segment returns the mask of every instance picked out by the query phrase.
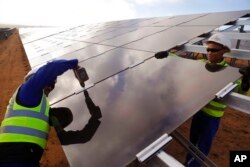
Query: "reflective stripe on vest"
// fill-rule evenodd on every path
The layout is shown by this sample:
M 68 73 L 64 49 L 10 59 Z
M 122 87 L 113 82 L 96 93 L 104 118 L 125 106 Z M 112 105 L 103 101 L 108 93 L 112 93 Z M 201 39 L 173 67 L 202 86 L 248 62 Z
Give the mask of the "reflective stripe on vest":
M 16 92 L 11 99 L 4 119 L 2 122 L 0 130 L 0 142 L 26 142 L 33 143 L 37 144 L 43 148 L 47 147 L 46 146 L 48 135 L 49 129 L 50 127 L 48 121 L 49 123 L 49 104 L 44 94 L 39 105 L 35 107 L 31 108 L 25 107 L 18 104 L 17 105 L 16 99 Z
M 222 117 L 224 114 L 224 110 L 226 107 L 227 106 L 223 104 L 215 101 L 210 101 L 206 106 L 201 109 L 202 111 L 211 116 L 216 117 Z

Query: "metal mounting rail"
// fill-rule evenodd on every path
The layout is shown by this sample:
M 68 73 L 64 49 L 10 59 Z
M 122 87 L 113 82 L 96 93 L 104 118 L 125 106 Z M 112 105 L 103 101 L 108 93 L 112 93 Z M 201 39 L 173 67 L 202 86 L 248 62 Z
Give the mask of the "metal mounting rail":
M 243 33 L 237 32 L 220 32 L 222 33 L 229 37 L 231 39 L 247 40 L 250 40 L 250 33 L 245 33 L 241 32 Z M 213 33 L 211 34 L 215 34 L 217 33 Z
M 232 92 L 228 94 L 222 99 L 221 98 L 221 102 L 229 106 L 230 107 L 238 110 L 245 113 L 250 114 L 250 97 L 248 96 L 243 95 L 233 92 Z
M 167 135 L 169 134 L 165 134 L 163 135 L 155 141 L 140 152 L 136 155 L 136 156 L 139 161 L 139 162 L 143 162 L 144 161 L 155 154 L 157 152 L 170 141 L 172 140 L 172 137 L 170 136 Z
M 239 20 L 235 22 L 235 25 L 250 25 L 250 20 L 248 19 L 246 20 Z
M 149 160 L 145 163 L 147 167 L 183 167 L 185 166 L 173 157 L 164 151 L 162 150 L 158 152 L 157 151 L 156 155 Z
M 217 91 L 216 96 L 218 99 L 222 99 L 224 97 L 238 85 L 232 82 L 231 82 L 222 89 L 218 92 Z
M 182 164 L 173 157 L 165 152 L 163 151 L 161 151 L 157 153 L 156 156 L 165 164 L 169 167 L 184 167 L 184 165 Z
M 217 165 L 209 159 L 196 147 L 188 140 L 183 136 L 176 130 L 172 132 L 171 135 L 174 139 L 180 143 L 185 149 L 187 149 L 190 154 L 202 164 L 202 166 L 209 167 L 217 167 Z

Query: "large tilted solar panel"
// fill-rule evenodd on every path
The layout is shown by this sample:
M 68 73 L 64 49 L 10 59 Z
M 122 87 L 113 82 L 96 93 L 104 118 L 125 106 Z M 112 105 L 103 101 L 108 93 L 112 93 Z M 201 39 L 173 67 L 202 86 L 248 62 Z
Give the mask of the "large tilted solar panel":
M 93 123 L 84 96 L 83 89 L 75 78 L 72 71 L 68 71 L 63 75 L 58 77 L 56 87 L 49 99 L 53 107 L 69 107 L 73 114 L 74 120 L 65 130 L 79 131 L 74 135 L 71 131 L 72 139 L 65 138 L 63 148 L 71 166 L 89 166 L 93 167 L 104 166 L 114 167 L 126 165 L 135 159 L 135 155 L 163 134 L 170 133 L 216 96 L 215 94 L 229 83 L 240 77 L 237 69 L 228 67 L 218 72 L 209 72 L 201 62 L 174 57 L 158 60 L 153 57 L 156 52 L 169 49 L 212 31 L 222 25 L 232 21 L 250 12 L 250 11 L 210 13 L 176 16 L 116 21 L 61 29 L 57 32 L 53 30 L 33 35 L 33 31 L 22 34 L 25 49 L 32 68 L 37 67 L 51 60 L 58 59 L 68 59 L 77 58 L 81 66 L 85 67 L 89 75 L 89 79 L 85 84 L 90 97 L 96 106 L 100 107 L 102 116 L 100 125 Z M 85 132 L 84 126 L 96 129 Z M 78 134 L 85 134 L 85 137 Z
M 101 123 L 96 131 L 90 141 L 84 142 L 84 136 L 71 136 L 79 139 L 79 143 L 75 140 L 73 145 L 66 141 L 67 145 L 63 146 L 65 152 L 71 166 L 90 166 L 94 167 L 105 166 L 113 167 L 124 166 L 133 160 L 138 152 L 150 144 L 164 133 L 170 133 L 195 113 L 210 100 L 214 98 L 216 93 L 228 83 L 240 77 L 237 69 L 229 67 L 222 71 L 216 73 L 212 73 L 206 70 L 204 63 L 191 60 L 173 57 L 161 60 L 151 59 L 138 66 L 120 73 L 94 86 L 87 90 L 95 105 L 99 106 L 102 114 Z M 80 93 L 70 97 L 52 106 L 53 107 L 60 107 L 67 106 L 72 111 L 74 119 L 72 123 L 65 129 L 75 131 L 80 130 L 84 135 L 84 127 L 87 125 L 90 118 L 90 113 L 85 102 L 84 93 Z

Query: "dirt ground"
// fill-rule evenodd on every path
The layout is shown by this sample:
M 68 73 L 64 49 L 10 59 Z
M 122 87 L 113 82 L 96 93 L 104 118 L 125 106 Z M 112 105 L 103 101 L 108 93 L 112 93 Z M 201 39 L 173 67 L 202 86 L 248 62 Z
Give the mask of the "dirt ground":
M 23 78 L 30 69 L 30 67 L 17 30 L 6 40 L 0 40 L 0 69 L 1 73 L 0 78 L 1 95 L 0 102 L 0 121 L 3 117 L 10 98 L 16 89 L 22 82 Z M 220 128 L 214 141 L 213 147 L 210 153 L 209 157 L 220 167 L 229 167 L 229 150 L 250 150 L 250 128 L 249 124 L 250 120 L 250 115 L 228 108 L 221 122 Z M 48 144 L 41 161 L 41 167 L 68 167 L 69 165 L 58 139 L 53 128 L 50 133 L 49 140 Z M 167 145 L 166 151 L 175 157 L 182 162 L 184 162 L 186 152 L 179 144 L 174 141 L 168 146 Z M 188 120 L 177 130 L 187 137 L 188 137 L 191 120 Z M 144 166 L 135 161 L 128 166 L 133 167 Z

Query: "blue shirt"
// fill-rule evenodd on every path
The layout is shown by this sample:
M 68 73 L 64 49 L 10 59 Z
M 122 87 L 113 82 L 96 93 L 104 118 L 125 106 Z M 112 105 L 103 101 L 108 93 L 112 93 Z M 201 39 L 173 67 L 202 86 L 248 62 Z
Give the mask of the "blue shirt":
M 37 106 L 40 102 L 41 99 L 43 95 L 43 89 L 47 86 L 53 84 L 59 75 L 63 74 L 66 71 L 77 67 L 78 61 L 77 59 L 73 59 L 71 60 L 57 60 L 50 62 L 38 69 L 38 70 L 34 75 L 21 85 L 17 97 L 20 104 L 29 107 Z

